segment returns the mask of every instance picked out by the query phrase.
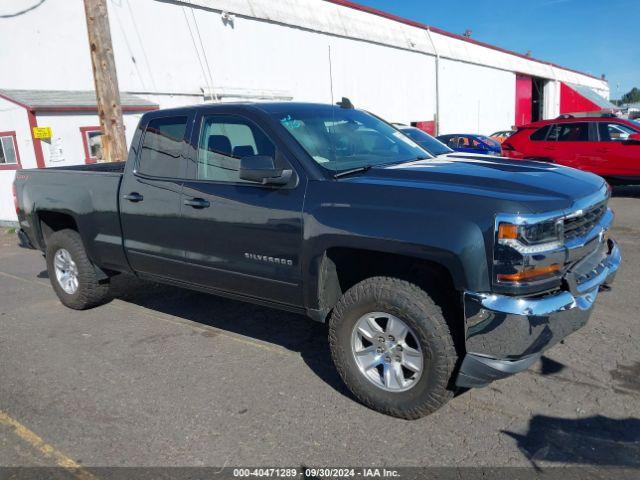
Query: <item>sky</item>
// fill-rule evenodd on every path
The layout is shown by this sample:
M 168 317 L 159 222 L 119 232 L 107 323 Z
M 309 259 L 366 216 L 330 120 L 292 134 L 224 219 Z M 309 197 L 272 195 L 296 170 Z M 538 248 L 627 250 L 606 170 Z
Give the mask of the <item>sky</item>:
M 354 0 L 359 3 L 452 32 L 461 34 L 468 29 L 472 29 L 472 38 L 521 53 L 531 51 L 533 57 L 597 76 L 605 73 L 610 86 L 612 99 L 617 99 L 634 87 L 640 87 L 640 0 L 382 0 Z

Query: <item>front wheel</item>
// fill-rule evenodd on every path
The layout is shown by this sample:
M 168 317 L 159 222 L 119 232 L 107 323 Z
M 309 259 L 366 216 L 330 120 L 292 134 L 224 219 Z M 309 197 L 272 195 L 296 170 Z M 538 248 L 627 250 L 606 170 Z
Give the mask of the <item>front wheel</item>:
M 333 361 L 344 382 L 358 400 L 370 408 L 396 417 L 414 419 L 430 414 L 446 403 L 454 395 L 450 385 L 457 357 L 452 336 L 440 309 L 424 290 L 409 282 L 387 277 L 373 277 L 359 283 L 347 291 L 334 308 L 329 325 L 329 340 Z
M 80 236 L 75 230 L 66 229 L 53 233 L 47 240 L 47 251 L 46 255 L 48 274 L 54 290 L 61 302 L 67 307 L 78 310 L 84 310 L 101 304 L 105 299 L 108 293 L 109 287 L 109 280 L 100 280 L 94 267 L 87 255 Z

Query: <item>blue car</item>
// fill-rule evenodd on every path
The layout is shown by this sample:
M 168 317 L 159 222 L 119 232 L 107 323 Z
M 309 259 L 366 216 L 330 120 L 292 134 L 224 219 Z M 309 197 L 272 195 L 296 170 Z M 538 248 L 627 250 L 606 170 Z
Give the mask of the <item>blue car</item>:
M 464 152 L 478 154 L 495 155 L 499 156 L 503 153 L 499 142 L 489 137 L 481 135 L 457 134 L 450 134 L 438 136 L 437 139 L 455 151 L 460 152 Z

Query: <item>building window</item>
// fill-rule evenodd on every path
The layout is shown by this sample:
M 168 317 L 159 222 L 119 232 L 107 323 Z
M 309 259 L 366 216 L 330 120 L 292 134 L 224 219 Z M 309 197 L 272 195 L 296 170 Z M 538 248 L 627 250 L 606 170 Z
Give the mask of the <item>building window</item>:
M 0 132 L 0 170 L 13 170 L 21 168 L 19 155 L 17 147 L 15 130 L 10 132 Z
M 103 160 L 102 140 L 101 142 L 102 132 L 99 127 L 81 127 L 80 130 L 82 137 L 85 155 L 85 163 L 90 164 Z

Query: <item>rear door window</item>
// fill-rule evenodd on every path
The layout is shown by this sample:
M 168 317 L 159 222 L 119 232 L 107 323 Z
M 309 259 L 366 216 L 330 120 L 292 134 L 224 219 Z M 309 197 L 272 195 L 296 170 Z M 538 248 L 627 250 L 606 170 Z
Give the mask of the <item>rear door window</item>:
M 553 125 L 547 125 L 541 128 L 540 128 L 533 133 L 529 138 L 533 141 L 543 141 L 547 139 L 547 137 L 548 133 L 552 126 Z
M 589 122 L 577 122 L 575 123 L 567 123 L 557 124 L 553 126 L 547 138 L 547 141 L 572 142 L 585 142 L 589 141 Z
M 137 171 L 142 174 L 156 177 L 169 178 L 184 178 L 186 173 L 186 164 L 183 155 L 188 118 L 187 116 L 176 116 L 152 119 L 148 124 L 144 132 Z
M 614 123 L 598 122 L 599 134 L 599 140 L 604 142 L 619 141 L 623 141 L 628 139 L 631 134 L 638 133 L 630 127 L 622 124 Z

